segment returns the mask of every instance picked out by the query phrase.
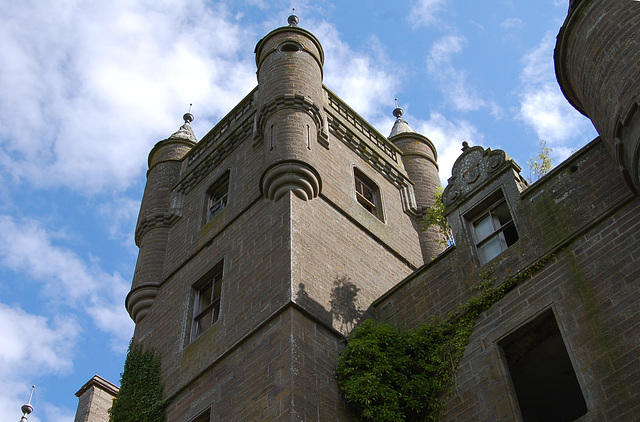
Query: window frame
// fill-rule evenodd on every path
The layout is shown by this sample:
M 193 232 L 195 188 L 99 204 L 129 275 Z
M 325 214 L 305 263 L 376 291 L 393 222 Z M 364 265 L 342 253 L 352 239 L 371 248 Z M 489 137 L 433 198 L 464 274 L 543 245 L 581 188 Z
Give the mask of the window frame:
M 354 167 L 353 176 L 354 174 L 354 186 L 356 201 L 366 210 L 381 221 L 383 220 L 382 205 L 380 190 L 377 184 L 374 182 L 361 171 Z M 367 193 L 371 193 L 371 200 L 366 197 Z M 366 189 L 369 192 L 365 192 L 365 187 Z
M 205 224 L 206 224 L 215 218 L 220 212 L 226 208 L 228 204 L 229 182 L 230 171 L 227 170 L 224 174 L 217 178 L 215 182 L 207 189 L 205 203 Z
M 480 202 L 464 215 L 464 219 L 467 221 L 471 234 L 471 238 L 478 258 L 483 265 L 500 255 L 519 240 L 519 236 L 511 208 L 502 189 L 497 189 Z M 497 240 L 501 251 L 492 256 L 487 257 L 483 248 L 489 245 L 493 240 Z M 479 238 L 478 230 L 479 224 L 488 219 L 492 231 L 483 237 Z M 500 216 L 508 215 L 508 219 L 502 223 Z M 512 230 L 508 238 L 505 236 L 505 232 Z M 504 207 L 501 211 L 498 209 Z
M 190 343 L 194 341 L 204 333 L 220 319 L 220 307 L 222 295 L 223 269 L 223 261 L 220 261 L 203 277 L 196 283 L 191 286 L 193 300 L 192 303 L 192 309 L 190 321 Z M 201 322 L 209 316 L 211 319 L 203 329 Z M 202 301 L 203 295 L 210 289 L 209 298 L 205 298 L 205 302 Z

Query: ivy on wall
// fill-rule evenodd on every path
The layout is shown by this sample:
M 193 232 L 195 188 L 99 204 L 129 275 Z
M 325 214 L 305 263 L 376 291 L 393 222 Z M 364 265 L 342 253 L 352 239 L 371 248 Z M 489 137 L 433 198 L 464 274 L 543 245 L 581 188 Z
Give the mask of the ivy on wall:
M 375 324 L 372 320 L 368 320 L 354 330 L 338 362 L 336 377 L 347 402 L 356 412 L 358 421 L 385 422 L 435 420 L 441 415 L 445 399 L 454 391 L 456 373 L 459 368 L 459 362 L 467 346 L 477 317 L 501 299 L 517 285 L 545 266 L 555 255 L 549 255 L 495 287 L 495 278 L 487 272 L 481 274 L 481 281 L 471 289 L 480 292 L 448 315 L 446 319 L 423 325 L 413 330 L 400 330 L 389 324 Z
M 434 197 L 434 205 L 424 210 L 425 214 L 423 219 L 424 223 L 424 230 L 426 230 L 433 226 L 438 230 L 438 242 L 445 247 L 453 245 L 454 241 L 452 231 L 447 219 L 444 215 L 445 207 L 442 201 L 442 197 L 444 189 L 441 187 L 437 187 Z
M 121 386 L 117 396 L 109 412 L 109 422 L 161 422 L 166 421 L 166 412 L 164 400 L 164 388 L 161 379 L 161 364 L 160 357 L 152 350 L 142 351 L 142 348 L 131 343 L 126 358 L 123 372 L 121 376 Z

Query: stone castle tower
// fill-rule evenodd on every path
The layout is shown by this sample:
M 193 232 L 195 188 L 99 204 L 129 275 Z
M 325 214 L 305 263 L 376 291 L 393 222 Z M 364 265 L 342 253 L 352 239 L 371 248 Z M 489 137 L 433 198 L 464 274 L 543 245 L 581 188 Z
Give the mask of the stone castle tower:
M 632 420 L 640 411 L 639 403 L 640 249 L 640 172 L 640 79 L 638 37 L 640 2 L 620 0 L 573 0 L 558 39 L 555 56 L 557 77 L 568 100 L 591 119 L 601 135 L 531 186 L 519 175 L 520 167 L 503 151 L 465 145 L 442 197 L 456 242 L 444 251 L 435 230 L 424 231 L 423 217 L 439 186 L 437 152 L 428 138 L 412 130 L 398 107 L 389 137 L 382 136 L 322 83 L 324 54 L 320 42 L 291 15 L 289 25 L 271 31 L 255 46 L 258 86 L 198 142 L 189 124 L 195 118 L 187 112 L 182 128 L 151 150 L 147 181 L 135 234 L 140 253 L 126 307 L 136 324 L 134 342 L 161 354 L 169 422 L 250 421 L 266 420 L 347 421 L 354 419 L 340 395 L 333 373 L 346 336 L 363 317 L 411 328 L 446 315 L 475 294 L 471 288 L 491 276 L 498 284 L 526 274 L 519 285 L 479 318 L 457 373 L 456 395 L 448 400 L 442 420 Z M 117 388 L 102 380 L 90 382 L 78 392 L 83 409 L 99 409 L 90 414 L 79 408 L 76 422 L 104 422 L 104 392 L 113 395 Z M 100 406 L 92 406 L 92 396 L 100 392 Z
M 179 131 L 155 146 L 149 155 L 149 170 L 135 237 L 140 252 L 131 290 L 125 304 L 136 325 L 134 341 L 161 354 L 167 395 L 170 399 L 169 420 L 188 420 L 213 413 L 220 420 L 296 419 L 323 420 L 346 415 L 332 373 L 343 339 L 377 298 L 441 251 L 433 232 L 423 232 L 420 211 L 431 205 L 439 182 L 435 148 L 427 138 L 411 130 L 398 111 L 391 138 L 386 139 L 322 84 L 324 53 L 320 42 L 309 32 L 297 26 L 297 17 L 290 17 L 289 26 L 276 28 L 256 45 L 258 87 L 198 143 L 191 129 L 189 113 Z
M 639 38 L 640 16 L 638 2 L 622 0 L 601 1 L 595 0 L 571 0 L 568 15 L 558 36 L 555 54 L 556 77 L 565 96 L 576 109 L 591 119 L 607 147 L 614 156 L 627 184 L 636 192 L 640 192 L 640 42 Z

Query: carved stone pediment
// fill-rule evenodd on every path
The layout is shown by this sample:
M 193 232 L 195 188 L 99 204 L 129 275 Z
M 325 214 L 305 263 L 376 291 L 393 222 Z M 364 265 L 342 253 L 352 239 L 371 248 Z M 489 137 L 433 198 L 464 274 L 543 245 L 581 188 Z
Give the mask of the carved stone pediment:
M 465 145 L 463 153 L 456 161 L 452 170 L 452 177 L 448 179 L 448 184 L 443 193 L 442 201 L 445 206 L 450 206 L 466 197 L 474 190 L 482 185 L 508 163 L 512 163 L 511 159 L 504 151 L 500 150 L 485 149 L 479 146 L 469 147 Z

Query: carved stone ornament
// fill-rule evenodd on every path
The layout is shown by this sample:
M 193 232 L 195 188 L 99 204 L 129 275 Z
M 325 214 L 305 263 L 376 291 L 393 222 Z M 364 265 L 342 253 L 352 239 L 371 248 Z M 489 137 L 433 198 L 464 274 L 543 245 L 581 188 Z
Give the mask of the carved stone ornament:
M 500 150 L 485 149 L 479 146 L 465 148 L 464 151 L 456 161 L 452 170 L 452 177 L 448 179 L 448 184 L 443 193 L 442 201 L 445 206 L 449 206 L 462 199 L 468 196 L 470 192 L 480 186 L 501 168 L 510 159 L 504 151 Z

